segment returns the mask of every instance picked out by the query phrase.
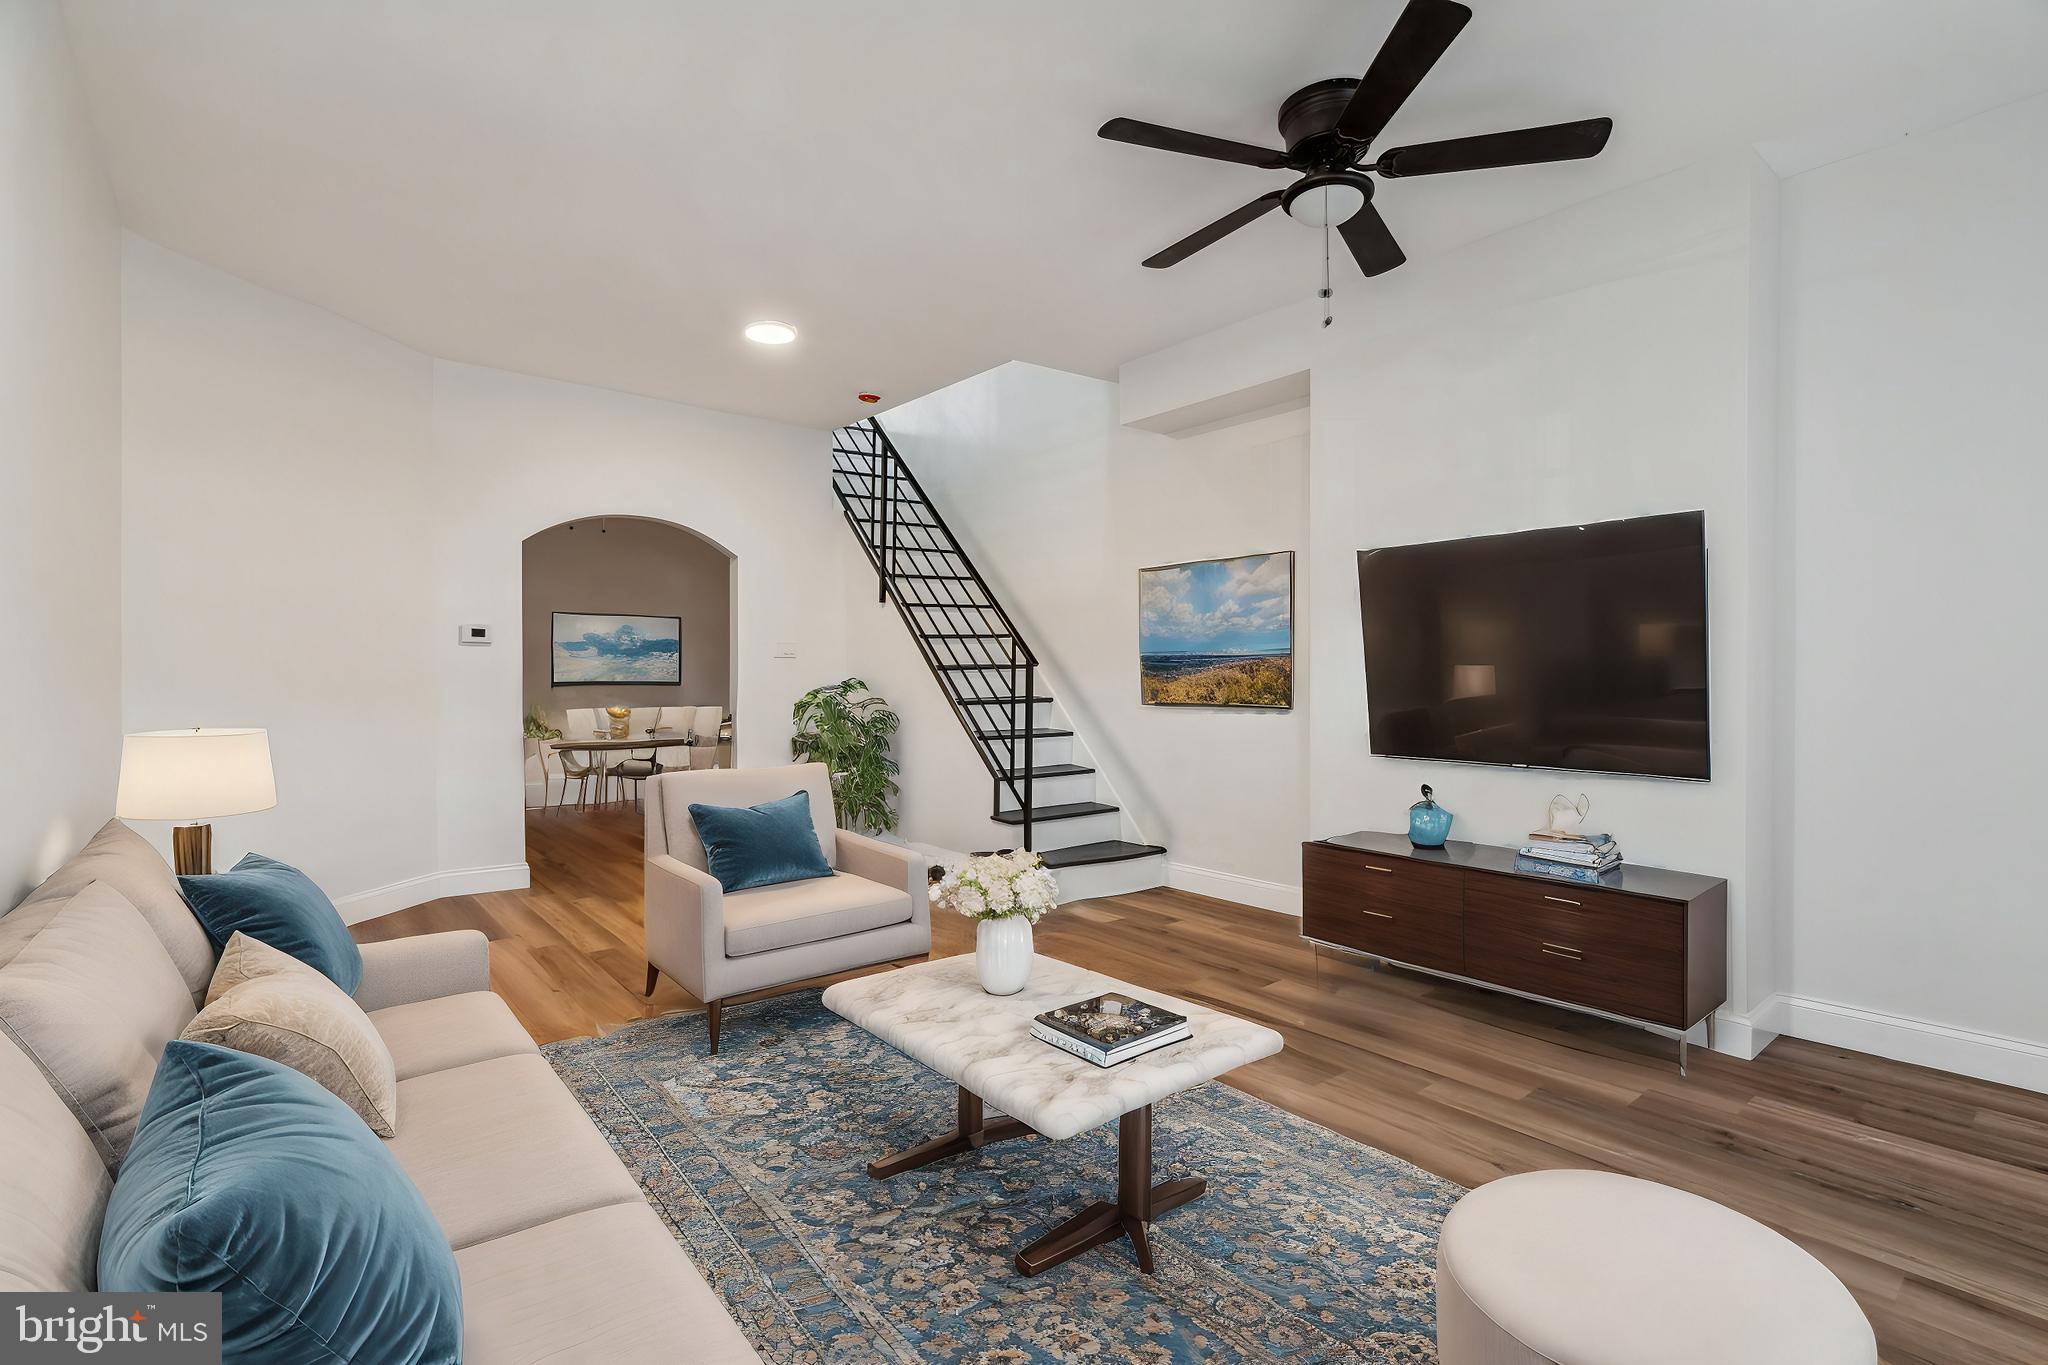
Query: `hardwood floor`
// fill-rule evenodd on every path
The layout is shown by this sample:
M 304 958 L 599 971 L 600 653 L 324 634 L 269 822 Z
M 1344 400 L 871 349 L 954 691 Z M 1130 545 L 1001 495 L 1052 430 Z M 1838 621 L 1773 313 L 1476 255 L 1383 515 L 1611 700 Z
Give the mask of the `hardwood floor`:
M 1685 1188 L 1740 1209 L 1786 1232 L 1834 1270 L 1862 1302 L 1891 1365 L 2040 1365 L 2048 1360 L 2048 1097 L 1786 1038 L 1750 1064 L 1695 1051 L 1691 1077 L 1677 1077 L 1674 1044 L 1619 1026 L 1414 975 L 1310 953 L 1291 918 L 1177 891 L 1160 890 L 1066 906 L 1038 927 L 1040 951 L 1266 1022 L 1286 1034 L 1287 1050 L 1227 1078 L 1241 1089 L 1468 1186 L 1516 1171 L 1563 1166 L 1611 1169 Z M 639 814 L 617 806 L 595 813 L 528 813 L 530 891 L 443 899 L 356 927 L 364 941 L 457 927 L 479 927 L 492 938 L 492 981 L 540 1041 L 590 1034 L 697 1004 L 665 977 L 652 1001 L 643 999 Z M 946 915 L 934 919 L 934 955 L 972 951 L 972 924 Z

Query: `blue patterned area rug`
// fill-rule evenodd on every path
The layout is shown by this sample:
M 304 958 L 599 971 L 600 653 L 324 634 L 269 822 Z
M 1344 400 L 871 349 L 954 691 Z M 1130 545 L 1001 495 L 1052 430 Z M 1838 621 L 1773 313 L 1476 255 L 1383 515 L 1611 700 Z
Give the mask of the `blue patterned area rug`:
M 947 1081 L 825 1009 L 813 991 L 728 1010 L 720 1057 L 708 1058 L 703 1015 L 675 1015 L 543 1051 L 612 1144 L 766 1362 L 1147 1362 L 1435 1362 L 1433 1271 L 1437 1230 L 1460 1188 L 1221 1084 L 1207 1084 L 1155 1106 L 1155 1178 L 1204 1175 L 1209 1193 L 1152 1224 L 1156 1275 L 1139 1274 L 1127 1241 L 1105 1245 L 1033 1278 L 1014 1271 L 1014 1251 L 1098 1198 L 1115 1198 L 1118 1150 L 1114 1125 L 1057 1144 L 1032 1136 L 877 1182 L 864 1174 L 867 1161 L 951 1129 L 957 1092 Z

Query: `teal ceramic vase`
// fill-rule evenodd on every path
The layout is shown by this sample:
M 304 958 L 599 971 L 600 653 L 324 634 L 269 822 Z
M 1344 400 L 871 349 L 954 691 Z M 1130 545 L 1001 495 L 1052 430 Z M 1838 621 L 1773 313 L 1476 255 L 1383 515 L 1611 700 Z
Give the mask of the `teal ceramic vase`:
M 1425 783 L 1421 788 L 1422 800 L 1410 807 L 1409 816 L 1409 837 L 1412 845 L 1421 848 L 1440 848 L 1445 843 L 1454 818 L 1451 812 L 1434 802 L 1432 788 Z

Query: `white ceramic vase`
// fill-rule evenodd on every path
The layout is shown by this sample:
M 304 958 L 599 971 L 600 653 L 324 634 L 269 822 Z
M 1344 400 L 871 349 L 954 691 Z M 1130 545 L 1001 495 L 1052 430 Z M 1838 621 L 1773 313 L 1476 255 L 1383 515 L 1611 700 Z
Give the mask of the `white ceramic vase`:
M 1034 954 L 1032 924 L 1021 915 L 995 919 L 984 919 L 978 922 L 976 959 L 979 982 L 986 993 L 999 996 L 1013 995 L 1022 990 L 1028 979 Z

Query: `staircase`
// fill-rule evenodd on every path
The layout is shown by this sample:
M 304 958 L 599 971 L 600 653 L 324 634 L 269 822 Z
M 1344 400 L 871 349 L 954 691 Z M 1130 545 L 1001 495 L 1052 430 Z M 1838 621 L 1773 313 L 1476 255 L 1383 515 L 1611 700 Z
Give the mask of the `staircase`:
M 834 434 L 834 492 L 878 579 L 878 601 L 891 601 L 992 781 L 990 844 L 1037 850 L 1060 882 L 1062 902 L 1163 884 L 1165 849 L 1142 841 L 1042 681 L 1037 658 L 967 556 L 879 423 L 871 418 Z

